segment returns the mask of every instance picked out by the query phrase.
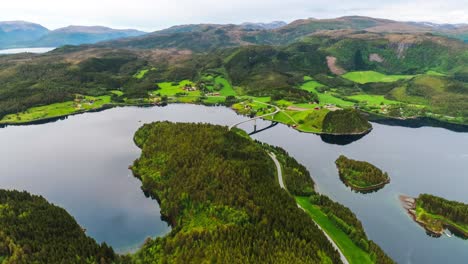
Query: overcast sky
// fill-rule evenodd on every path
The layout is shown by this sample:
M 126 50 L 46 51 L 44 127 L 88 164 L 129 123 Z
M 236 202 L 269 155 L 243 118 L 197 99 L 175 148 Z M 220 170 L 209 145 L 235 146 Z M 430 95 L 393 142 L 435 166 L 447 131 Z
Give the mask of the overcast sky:
M 289 22 L 296 19 L 312 17 L 319 18 L 329 18 L 352 15 L 360 15 L 408 21 L 428 21 L 442 23 L 468 23 L 468 0 L 389 0 L 383 1 L 373 0 L 228 0 L 125 0 L 1 0 L 0 5 L 0 21 L 17 20 L 24 20 L 39 23 L 51 29 L 72 25 L 102 25 L 117 28 L 134 28 L 147 31 L 152 31 L 175 25 L 193 23 L 239 23 L 247 21 L 256 22 L 267 22 L 277 20 Z

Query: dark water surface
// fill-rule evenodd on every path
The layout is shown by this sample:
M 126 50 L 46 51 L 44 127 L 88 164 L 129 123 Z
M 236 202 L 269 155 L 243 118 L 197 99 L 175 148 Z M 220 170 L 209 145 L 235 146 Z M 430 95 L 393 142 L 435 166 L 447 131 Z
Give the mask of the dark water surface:
M 104 241 L 120 251 L 127 251 L 135 248 L 143 242 L 146 237 L 164 235 L 171 229 L 161 220 L 157 202 L 145 197 L 140 188 L 140 182 L 131 175 L 128 167 L 139 155 L 140 151 L 134 144 L 132 138 L 135 131 L 144 123 L 161 120 L 184 122 L 205 122 L 227 125 L 247 119 L 224 107 L 208 107 L 192 105 L 171 105 L 163 108 L 141 108 L 131 107 L 110 109 L 102 112 L 72 116 L 65 120 L 49 124 L 0 128 L 0 188 L 26 190 L 32 193 L 42 195 L 50 201 L 68 210 L 86 230 L 88 234 L 100 242 Z M 398 201 L 398 194 L 417 195 L 424 192 L 468 203 L 468 133 L 459 133 L 439 128 L 410 128 L 373 124 L 374 130 L 363 138 L 344 146 L 326 143 L 317 135 L 300 133 L 281 124 L 252 136 L 262 141 L 283 147 L 310 170 L 320 192 L 351 208 L 362 222 L 369 237 L 378 243 L 393 258 L 400 263 L 468 263 L 468 241 L 453 237 L 431 238 L 407 216 Z M 373 163 L 389 173 L 392 182 L 377 193 L 365 194 L 354 193 L 340 181 L 334 162 L 340 154 Z M 253 127 L 250 123 L 240 127 L 251 133 Z M 270 122 L 256 121 L 259 128 L 268 126 Z

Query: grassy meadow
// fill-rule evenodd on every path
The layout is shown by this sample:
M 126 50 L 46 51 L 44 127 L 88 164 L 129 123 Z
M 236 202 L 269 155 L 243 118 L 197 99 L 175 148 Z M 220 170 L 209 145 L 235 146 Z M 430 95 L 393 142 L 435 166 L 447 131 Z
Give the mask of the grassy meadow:
M 345 233 L 329 219 L 327 215 L 321 210 L 319 206 L 314 205 L 310 203 L 308 197 L 300 197 L 296 196 L 296 201 L 311 217 L 331 238 L 337 245 L 345 256 L 349 263 L 354 264 L 354 263 L 359 264 L 373 263 L 368 253 L 364 251 L 356 245 L 353 242 L 346 233 Z
M 343 77 L 354 82 L 361 84 L 381 82 L 394 82 L 403 79 L 407 79 L 413 77 L 412 75 L 387 75 L 379 72 L 371 71 L 357 71 L 353 72 L 349 72 L 341 76 Z

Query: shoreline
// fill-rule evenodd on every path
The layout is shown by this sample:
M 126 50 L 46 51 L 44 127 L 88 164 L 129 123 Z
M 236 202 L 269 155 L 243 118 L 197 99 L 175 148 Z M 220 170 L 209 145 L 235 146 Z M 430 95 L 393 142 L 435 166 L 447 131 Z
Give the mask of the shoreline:
M 462 230 L 458 228 L 458 227 L 446 222 L 447 221 L 442 221 L 443 228 L 441 231 L 430 229 L 425 222 L 417 219 L 416 207 L 417 199 L 406 195 L 399 195 L 399 199 L 401 203 L 403 208 L 407 211 L 408 214 L 413 220 L 415 222 L 422 227 L 423 227 L 427 234 L 432 237 L 440 237 L 444 234 L 446 229 L 450 230 L 454 235 L 459 236 L 464 239 L 468 239 L 468 234 Z
M 419 116 L 408 118 L 399 118 L 381 115 L 375 113 L 363 112 L 363 113 L 367 114 L 369 121 L 380 124 L 392 126 L 400 126 L 412 128 L 428 127 L 432 127 L 443 128 L 451 131 L 458 132 L 468 132 L 468 124 L 451 122 L 430 117 L 424 116 Z
M 360 187 L 353 185 L 341 175 L 341 173 L 339 173 L 340 175 L 340 178 L 345 185 L 349 187 L 353 190 L 358 192 L 362 192 L 364 193 L 377 191 L 381 189 L 391 182 L 390 178 L 389 178 L 385 181 L 371 186 L 365 187 Z
M 400 202 L 405 210 L 412 220 L 422 227 L 426 232 L 429 235 L 433 237 L 439 237 L 443 236 L 444 230 L 438 231 L 433 230 L 427 227 L 427 224 L 417 219 L 416 208 L 416 203 L 417 199 L 406 195 L 399 195 L 399 198 Z
M 409 119 L 394 118 L 361 111 L 362 113 L 367 115 L 368 121 L 383 125 L 409 127 L 413 128 L 428 127 L 438 127 L 450 130 L 456 132 L 468 132 L 468 124 L 455 123 L 444 121 L 429 117 L 416 117 Z M 164 106 L 171 104 L 188 104 L 181 102 L 167 102 L 166 104 L 162 103 L 157 104 L 153 103 L 114 103 L 106 104 L 99 108 L 87 110 L 80 110 L 73 113 L 50 117 L 41 118 L 34 120 L 22 122 L 0 122 L 0 128 L 4 128 L 10 126 L 22 126 L 43 124 L 66 119 L 67 117 L 86 113 L 98 112 L 117 107 L 125 107 L 132 106 L 141 107 Z M 365 136 L 373 130 L 372 126 L 368 129 L 362 132 L 344 133 L 338 133 L 316 132 L 302 130 L 287 124 L 272 120 L 262 118 L 262 120 L 278 122 L 303 133 L 313 134 L 321 136 L 346 137 L 353 136 Z M 188 103 L 190 104 L 210 106 L 214 106 L 216 104 L 204 103 Z M 218 104 L 229 108 L 238 114 L 245 116 L 245 115 L 239 113 L 230 107 L 222 104 Z
M 88 113 L 99 112 L 110 109 L 118 107 L 151 107 L 156 106 L 163 107 L 170 104 L 188 104 L 188 103 L 174 102 L 170 102 L 172 103 L 162 104 L 145 103 L 137 104 L 117 104 L 113 103 L 104 105 L 99 108 L 88 110 L 81 110 L 74 113 L 51 117 L 42 118 L 30 121 L 20 122 L 8 122 L 0 123 L 0 129 L 5 128 L 9 126 L 19 126 L 38 125 L 42 124 L 51 123 L 60 120 L 64 120 L 71 116 L 83 114 Z M 311 132 L 301 130 L 293 127 L 293 126 L 279 122 L 278 122 L 291 128 L 302 133 L 306 133 L 313 134 L 321 136 L 338 136 L 336 137 L 344 136 L 342 137 L 351 136 L 362 136 L 367 134 L 372 131 L 372 127 L 363 132 L 355 133 L 346 133 L 348 134 L 340 133 Z M 209 107 L 216 106 L 212 104 L 198 103 L 189 103 L 190 104 L 199 105 L 203 105 Z M 238 115 L 247 116 L 241 114 L 230 107 L 221 104 L 221 106 L 224 106 L 232 110 Z M 261 118 L 263 120 L 270 121 L 274 120 L 270 120 Z

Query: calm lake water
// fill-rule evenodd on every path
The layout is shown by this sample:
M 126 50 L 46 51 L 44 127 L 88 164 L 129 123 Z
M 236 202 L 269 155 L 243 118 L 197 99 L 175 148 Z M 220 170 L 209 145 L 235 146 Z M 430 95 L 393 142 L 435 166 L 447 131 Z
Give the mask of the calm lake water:
M 88 234 L 100 242 L 105 241 L 121 252 L 132 250 L 142 243 L 146 237 L 164 235 L 171 229 L 161 220 L 157 202 L 145 197 L 140 188 L 140 182 L 131 175 L 128 167 L 139 155 L 140 151 L 134 144 L 132 138 L 134 133 L 142 124 L 154 121 L 167 120 L 178 122 L 204 122 L 227 125 L 247 119 L 224 107 L 208 107 L 192 105 L 172 105 L 162 108 L 116 108 L 97 113 L 87 113 L 49 124 L 0 128 L 0 188 L 26 190 L 32 193 L 42 195 L 50 201 L 68 210 L 86 230 Z M 351 208 L 362 222 L 370 239 L 374 240 L 393 258 L 400 263 L 468 263 L 468 241 L 453 237 L 431 238 L 415 223 L 409 218 L 399 204 L 398 195 L 405 194 L 415 196 L 424 192 L 468 203 L 468 133 L 458 133 L 439 128 L 414 128 L 396 127 L 374 124 L 374 131 L 359 140 L 344 146 L 326 143 L 317 135 L 300 133 L 281 124 L 252 136 L 258 140 L 283 147 L 310 170 L 320 192 Z M 377 193 L 365 194 L 354 193 L 340 182 L 334 162 L 340 154 L 373 163 L 389 173 L 392 182 Z M 251 133 L 253 127 L 250 123 L 240 127 Z M 270 122 L 256 121 L 259 128 L 268 126 Z
M 45 53 L 51 51 L 55 49 L 55 47 L 41 47 L 39 48 L 24 48 L 10 49 L 6 49 L 0 50 L 0 54 L 10 54 L 27 53 L 36 53 L 40 54 L 41 53 Z

